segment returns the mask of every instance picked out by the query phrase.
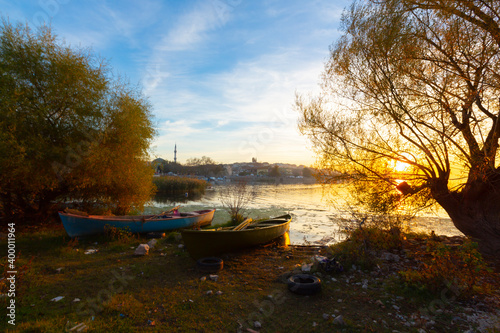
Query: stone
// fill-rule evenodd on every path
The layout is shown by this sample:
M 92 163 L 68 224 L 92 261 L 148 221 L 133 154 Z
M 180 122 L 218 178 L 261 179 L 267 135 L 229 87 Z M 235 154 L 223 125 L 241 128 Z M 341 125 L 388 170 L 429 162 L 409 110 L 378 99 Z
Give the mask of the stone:
M 254 323 L 254 327 L 257 328 L 261 328 L 262 326 L 260 322 L 259 321 L 255 321 Z
M 328 320 L 330 317 L 330 315 L 325 313 L 323 313 L 323 318 L 324 320 Z
M 301 269 L 303 273 L 304 272 L 310 272 L 312 268 L 313 264 L 314 263 L 309 263 L 311 264 L 306 264 L 302 265 Z
M 400 257 L 397 255 L 389 252 L 385 252 L 381 255 L 381 259 L 387 261 L 399 262 L 400 261 Z
M 212 281 L 217 281 L 218 279 L 218 275 L 211 275 L 209 276 Z
M 333 321 L 333 324 L 340 325 L 344 325 L 345 323 L 343 319 L 343 317 L 344 316 L 340 315 L 336 317 L 335 317 Z
M 216 292 L 216 295 L 222 295 L 223 293 L 223 292 L 219 290 L 219 291 Z
M 200 282 L 201 280 L 202 282 L 206 281 L 206 276 L 204 276 L 200 278 Z
M 147 244 L 140 244 L 135 250 L 134 254 L 137 255 L 148 255 L 149 251 L 149 245 Z
M 151 249 L 155 247 L 158 241 L 156 240 L 158 239 L 151 239 L 147 244 L 149 247 Z
M 61 268 L 57 268 L 56 271 L 57 273 L 61 273 L 61 272 L 63 269 L 63 267 L 59 267 Z
M 183 249 L 184 248 L 184 244 L 179 244 L 178 247 L 179 249 Z

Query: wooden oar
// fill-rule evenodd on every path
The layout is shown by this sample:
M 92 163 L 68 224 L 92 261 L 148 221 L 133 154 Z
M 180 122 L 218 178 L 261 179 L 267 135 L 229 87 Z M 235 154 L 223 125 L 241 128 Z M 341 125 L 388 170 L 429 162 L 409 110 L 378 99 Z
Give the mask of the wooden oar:
M 245 228 L 251 223 L 252 223 L 253 220 L 250 218 L 249 218 L 245 220 L 233 229 L 233 231 L 237 231 L 241 230 Z
M 175 207 L 174 207 L 171 209 L 167 211 L 165 211 L 159 214 L 153 216 L 149 219 L 155 219 L 163 215 L 166 215 L 170 213 L 175 210 L 179 209 L 180 207 L 180 205 L 179 205 Z

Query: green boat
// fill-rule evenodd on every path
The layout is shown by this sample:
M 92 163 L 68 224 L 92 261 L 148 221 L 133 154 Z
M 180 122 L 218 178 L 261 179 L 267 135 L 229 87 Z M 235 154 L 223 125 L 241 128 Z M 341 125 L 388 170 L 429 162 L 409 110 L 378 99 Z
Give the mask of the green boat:
M 215 229 L 187 230 L 182 230 L 181 233 L 186 248 L 190 254 L 195 260 L 204 257 L 213 256 L 267 243 L 285 234 L 289 229 L 290 223 L 292 218 L 290 214 L 285 215 L 266 220 L 253 223 L 246 221 L 236 227 L 221 228 Z

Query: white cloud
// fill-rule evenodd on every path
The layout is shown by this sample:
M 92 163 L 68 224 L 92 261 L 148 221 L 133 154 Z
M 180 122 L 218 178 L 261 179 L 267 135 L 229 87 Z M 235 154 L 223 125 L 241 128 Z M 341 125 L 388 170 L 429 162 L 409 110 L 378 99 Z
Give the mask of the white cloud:
M 189 12 L 179 17 L 176 24 L 160 41 L 156 47 L 157 52 L 162 53 L 170 51 L 183 51 L 195 49 L 198 45 L 206 40 L 208 32 L 225 24 L 230 18 L 230 11 L 217 5 L 217 1 L 210 1 L 206 2 L 200 2 Z

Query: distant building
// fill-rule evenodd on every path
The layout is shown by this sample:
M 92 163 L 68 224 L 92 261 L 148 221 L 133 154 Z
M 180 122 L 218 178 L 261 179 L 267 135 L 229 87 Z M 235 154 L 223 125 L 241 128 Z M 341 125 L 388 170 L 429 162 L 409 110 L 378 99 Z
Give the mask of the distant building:
M 267 176 L 269 173 L 269 168 L 267 167 L 260 167 L 262 168 L 257 168 L 256 170 L 256 174 L 259 176 Z
M 228 176 L 232 176 L 233 173 L 233 169 L 231 165 L 224 165 L 224 167 Z

